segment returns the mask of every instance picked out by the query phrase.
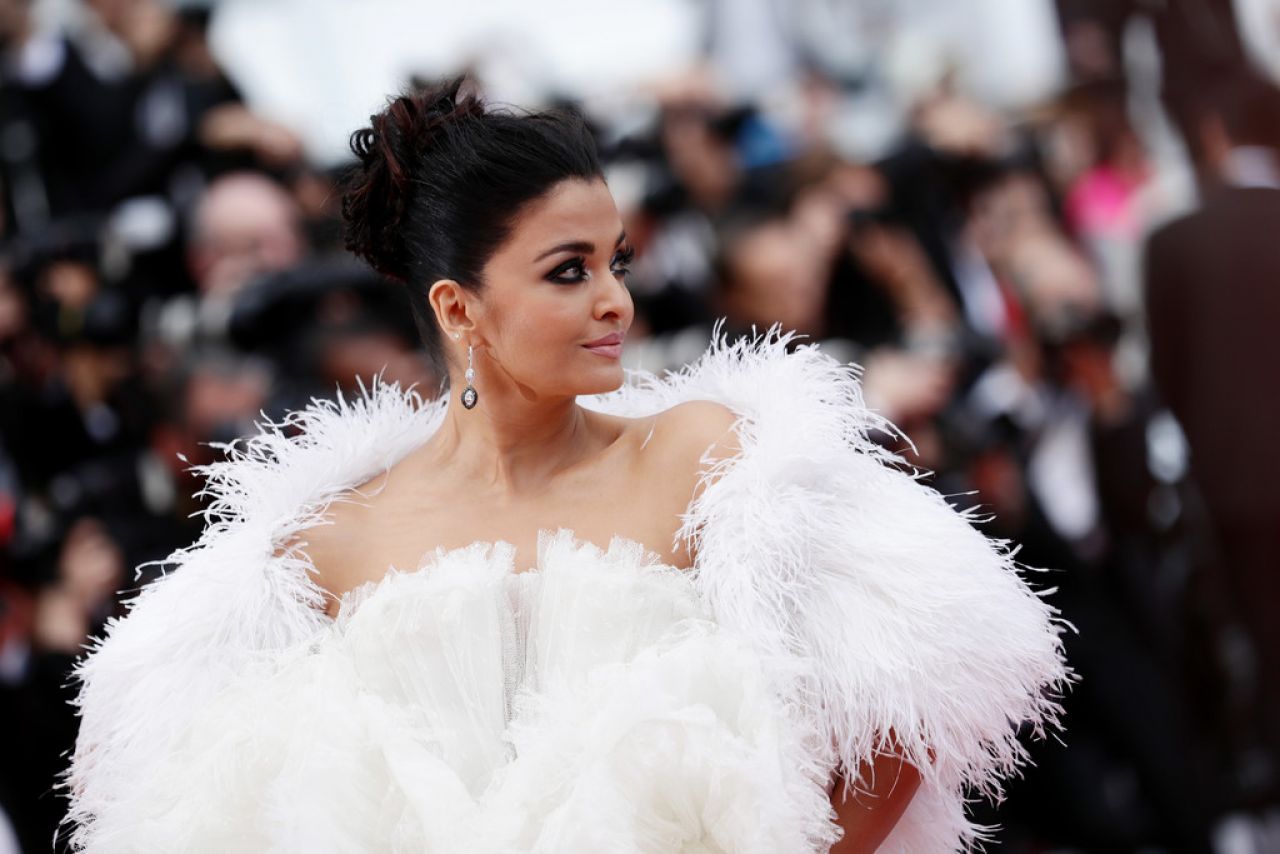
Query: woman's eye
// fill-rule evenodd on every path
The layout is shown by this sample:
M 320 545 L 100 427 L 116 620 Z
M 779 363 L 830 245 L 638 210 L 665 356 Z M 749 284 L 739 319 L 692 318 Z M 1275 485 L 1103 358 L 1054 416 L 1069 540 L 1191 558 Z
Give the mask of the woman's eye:
M 581 281 L 586 277 L 584 264 L 582 259 L 574 259 L 555 268 L 547 277 L 551 281 L 562 283 L 575 283 Z
M 631 272 L 630 264 L 634 259 L 635 254 L 634 249 L 630 249 L 617 253 L 614 259 L 611 268 L 615 275 L 625 275 Z
M 546 278 L 553 282 L 565 284 L 573 284 L 588 280 L 590 276 L 585 258 L 579 257 L 567 261 L 558 266 L 548 273 Z M 629 249 L 615 254 L 610 266 L 611 272 L 615 275 L 627 275 L 630 271 L 630 264 L 634 257 L 634 250 Z

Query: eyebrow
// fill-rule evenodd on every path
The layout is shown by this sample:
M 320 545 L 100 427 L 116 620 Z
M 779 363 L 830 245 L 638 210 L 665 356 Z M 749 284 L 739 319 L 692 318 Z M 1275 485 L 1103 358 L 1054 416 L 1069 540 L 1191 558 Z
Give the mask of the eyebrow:
M 559 252 L 570 251 L 586 254 L 592 254 L 595 250 L 595 244 L 589 241 L 572 241 L 557 245 L 540 254 L 533 260 L 538 261 L 544 258 Z M 620 234 L 615 244 L 615 248 L 623 243 L 626 239 L 626 233 L 624 229 Z

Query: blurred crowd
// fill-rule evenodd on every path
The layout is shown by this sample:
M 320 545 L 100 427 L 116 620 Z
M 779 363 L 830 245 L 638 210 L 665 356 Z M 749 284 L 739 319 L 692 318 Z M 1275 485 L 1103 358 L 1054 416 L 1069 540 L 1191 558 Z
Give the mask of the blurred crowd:
M 1019 542 L 1018 560 L 1053 572 L 1033 577 L 1079 631 L 1066 637 L 1068 657 L 1083 679 L 1069 697 L 1066 742 L 1028 740 L 1035 763 L 998 808 L 979 806 L 1006 851 L 1280 851 L 1280 493 L 1280 100 L 1270 66 L 1245 48 L 1239 5 L 1228 0 L 1046 0 L 1064 67 L 1052 93 L 1016 108 L 985 101 L 957 64 L 936 60 L 907 87 L 889 85 L 867 33 L 787 24 L 752 31 L 750 9 L 802 17 L 819 7 L 853 27 L 875 15 L 833 15 L 840 6 L 893 10 L 890 3 L 707 3 L 704 61 L 628 91 L 624 109 L 587 111 L 638 258 L 629 281 L 638 309 L 625 357 L 630 367 L 676 369 L 704 350 L 717 317 L 732 337 L 780 323 L 861 368 L 866 399 L 911 438 L 883 436 L 958 506 L 982 505 L 987 534 Z M 404 296 L 342 251 L 338 185 L 344 165 L 317 165 L 296 131 L 250 105 L 209 47 L 215 6 L 147 0 L 71 0 L 58 27 L 37 22 L 30 0 L 0 0 L 0 815 L 0 851 L 50 851 L 63 804 L 53 782 L 75 737 L 70 664 L 129 594 L 161 573 L 159 561 L 200 534 L 202 498 L 189 466 L 218 459 L 222 444 L 256 431 L 255 423 L 382 376 L 433 393 L 440 382 L 420 354 Z M 878 135 L 857 129 L 867 103 L 881 104 Z M 744 84 L 738 70 L 779 69 L 767 87 Z M 845 34 L 862 61 L 840 53 Z M 548 91 L 546 105 L 573 101 Z

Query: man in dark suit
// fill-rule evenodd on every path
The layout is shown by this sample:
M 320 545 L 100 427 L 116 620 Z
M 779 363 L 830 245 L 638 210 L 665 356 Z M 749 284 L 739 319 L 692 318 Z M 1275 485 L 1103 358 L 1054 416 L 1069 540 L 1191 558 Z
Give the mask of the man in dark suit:
M 1198 121 L 1202 198 L 1200 209 L 1163 227 L 1152 236 L 1146 248 L 1145 293 L 1150 334 L 1152 378 L 1187 435 L 1193 476 L 1200 486 L 1219 547 L 1223 580 L 1255 650 L 1259 724 L 1274 763 L 1280 759 L 1280 296 L 1280 91 L 1254 77 L 1221 81 L 1206 91 Z M 1272 767 L 1272 787 L 1280 770 Z

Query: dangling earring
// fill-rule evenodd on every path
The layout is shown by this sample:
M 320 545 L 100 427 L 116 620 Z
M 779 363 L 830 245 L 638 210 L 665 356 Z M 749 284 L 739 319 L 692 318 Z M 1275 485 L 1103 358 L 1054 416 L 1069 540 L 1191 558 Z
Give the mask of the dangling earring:
M 478 401 L 478 393 L 473 385 L 475 375 L 475 371 L 473 365 L 473 347 L 468 344 L 468 366 L 465 372 L 465 377 L 467 384 L 461 395 L 461 401 L 464 407 L 469 410 L 474 408 Z

